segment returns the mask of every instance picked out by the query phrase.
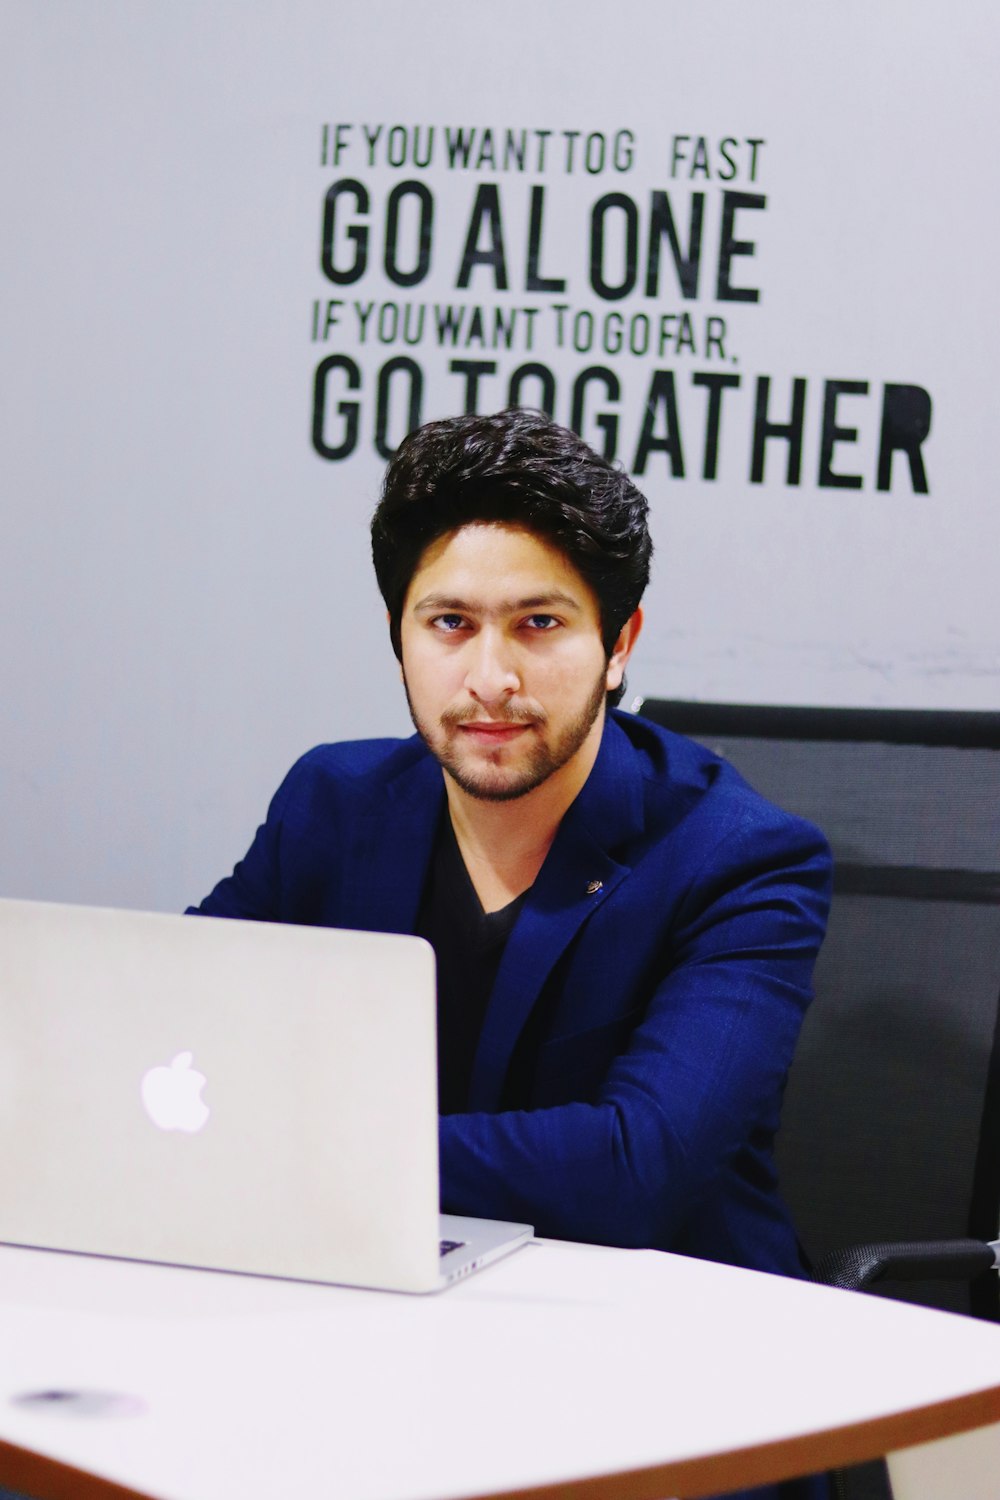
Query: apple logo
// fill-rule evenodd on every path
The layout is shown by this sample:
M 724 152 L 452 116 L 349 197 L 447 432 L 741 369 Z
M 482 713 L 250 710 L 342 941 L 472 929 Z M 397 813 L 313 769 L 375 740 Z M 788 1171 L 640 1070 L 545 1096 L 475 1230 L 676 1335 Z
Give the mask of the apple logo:
M 151 1119 L 161 1129 L 194 1133 L 201 1130 L 209 1116 L 210 1110 L 200 1097 L 207 1078 L 192 1067 L 193 1056 L 189 1050 L 176 1055 L 169 1066 L 158 1066 L 147 1071 L 142 1080 L 141 1091 L 144 1106 Z

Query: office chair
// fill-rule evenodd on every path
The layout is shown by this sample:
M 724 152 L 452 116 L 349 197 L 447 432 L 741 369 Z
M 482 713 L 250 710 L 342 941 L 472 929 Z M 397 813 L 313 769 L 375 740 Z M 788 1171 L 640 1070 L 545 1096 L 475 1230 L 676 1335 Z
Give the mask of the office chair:
M 776 1158 L 783 1191 L 818 1279 L 1000 1321 L 1000 1282 L 995 1272 L 1000 1206 L 1000 713 L 755 707 L 645 699 L 638 712 L 723 754 L 766 797 L 820 825 L 831 842 L 835 860 L 834 893 L 828 936 L 816 969 L 816 1000 L 808 1012 L 786 1093 Z M 856 1500 L 888 1493 L 882 1465 L 839 1474 L 839 1492 Z

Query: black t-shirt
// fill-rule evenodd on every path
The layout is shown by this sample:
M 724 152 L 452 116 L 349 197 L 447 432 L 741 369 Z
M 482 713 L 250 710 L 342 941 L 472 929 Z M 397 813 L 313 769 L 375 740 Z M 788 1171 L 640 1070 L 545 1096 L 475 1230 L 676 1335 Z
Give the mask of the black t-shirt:
M 437 1024 L 439 1112 L 446 1115 L 467 1110 L 473 1060 L 489 1000 L 505 946 L 524 901 L 526 892 L 495 913 L 485 913 L 458 848 L 448 811 L 444 811 L 435 842 L 430 869 L 419 912 L 416 931 L 433 945 L 437 960 Z

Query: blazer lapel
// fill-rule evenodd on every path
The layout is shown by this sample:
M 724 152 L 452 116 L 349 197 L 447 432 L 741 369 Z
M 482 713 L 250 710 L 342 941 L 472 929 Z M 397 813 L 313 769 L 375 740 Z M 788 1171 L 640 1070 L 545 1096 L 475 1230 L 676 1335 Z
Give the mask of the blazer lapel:
M 610 853 L 640 832 L 643 824 L 641 770 L 636 753 L 622 730 L 609 717 L 596 763 L 581 793 L 566 814 L 506 946 L 481 1033 L 470 1086 L 470 1109 L 488 1111 L 497 1109 L 513 1047 L 553 967 L 585 921 L 630 873 L 630 866 Z

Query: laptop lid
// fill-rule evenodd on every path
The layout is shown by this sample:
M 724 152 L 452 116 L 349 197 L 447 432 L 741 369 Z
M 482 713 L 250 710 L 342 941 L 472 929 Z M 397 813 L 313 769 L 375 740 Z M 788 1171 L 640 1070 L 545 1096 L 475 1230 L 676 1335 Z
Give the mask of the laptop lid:
M 409 1291 L 440 1286 L 434 960 L 430 945 L 415 937 L 0 900 L 0 1240 L 26 1245 Z

